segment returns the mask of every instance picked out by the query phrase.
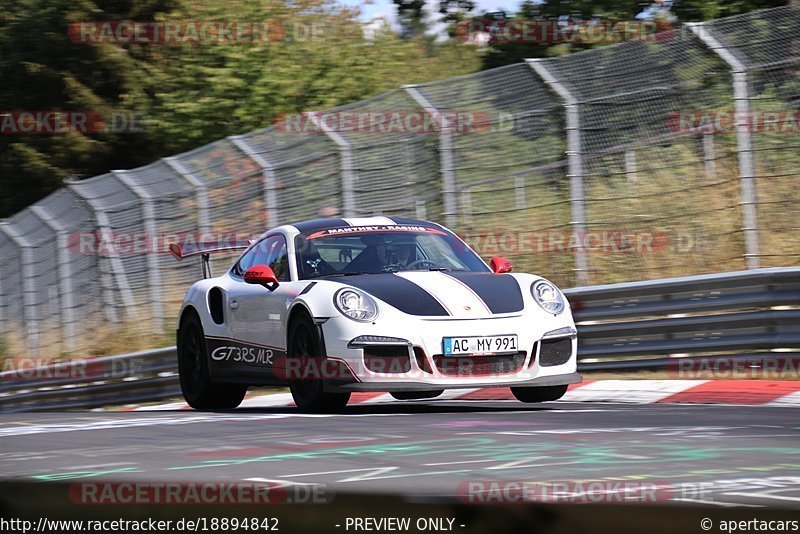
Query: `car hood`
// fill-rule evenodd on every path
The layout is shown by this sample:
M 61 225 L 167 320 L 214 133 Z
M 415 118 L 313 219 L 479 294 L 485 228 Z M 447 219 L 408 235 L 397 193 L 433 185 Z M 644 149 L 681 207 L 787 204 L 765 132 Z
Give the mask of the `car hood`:
M 463 318 L 476 318 L 518 312 L 524 309 L 524 303 L 519 285 L 514 277 L 504 274 L 461 272 L 418 271 L 406 271 L 402 272 L 358 275 L 337 278 L 328 278 L 328 280 L 360 289 L 393 307 L 409 315 Z

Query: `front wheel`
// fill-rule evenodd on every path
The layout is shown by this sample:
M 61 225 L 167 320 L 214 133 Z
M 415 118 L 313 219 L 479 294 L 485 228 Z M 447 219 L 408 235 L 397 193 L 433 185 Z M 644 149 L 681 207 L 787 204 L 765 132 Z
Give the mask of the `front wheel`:
M 324 392 L 324 379 L 322 375 L 323 363 L 327 357 L 322 352 L 322 342 L 317 327 L 308 315 L 304 314 L 295 319 L 290 326 L 288 358 L 307 362 L 311 361 L 315 362 L 316 376 L 304 376 L 290 382 L 290 390 L 296 406 L 302 410 L 313 412 L 337 412 L 343 410 L 350 398 L 350 392 Z
M 550 401 L 555 401 L 564 396 L 568 389 L 568 385 L 559 385 L 555 386 L 525 387 L 511 387 L 512 393 L 517 400 L 527 403 L 534 403 Z
M 209 373 L 209 362 L 206 350 L 205 340 L 200 319 L 195 313 L 189 313 L 182 321 L 178 332 L 177 347 L 179 376 L 182 393 L 186 401 L 193 409 L 231 409 L 237 407 L 243 400 L 247 390 L 247 386 L 235 384 L 221 384 L 212 382 Z

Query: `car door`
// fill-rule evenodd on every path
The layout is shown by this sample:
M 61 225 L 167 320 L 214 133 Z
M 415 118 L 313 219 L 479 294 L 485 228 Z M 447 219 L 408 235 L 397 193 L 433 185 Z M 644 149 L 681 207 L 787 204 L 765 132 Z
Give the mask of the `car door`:
M 248 351 L 245 355 L 244 362 L 271 366 L 276 356 L 285 350 L 285 340 L 281 319 L 286 307 L 287 298 L 289 298 L 289 276 L 287 246 L 286 240 L 282 234 L 273 234 L 256 243 L 234 268 L 231 273 L 236 282 L 229 293 L 228 302 L 231 331 L 235 340 L 247 347 L 252 347 L 255 352 Z M 260 285 L 243 283 L 243 274 L 248 268 L 261 264 L 267 265 L 272 268 L 280 284 L 274 292 Z M 270 349 L 271 353 L 261 354 L 260 348 Z

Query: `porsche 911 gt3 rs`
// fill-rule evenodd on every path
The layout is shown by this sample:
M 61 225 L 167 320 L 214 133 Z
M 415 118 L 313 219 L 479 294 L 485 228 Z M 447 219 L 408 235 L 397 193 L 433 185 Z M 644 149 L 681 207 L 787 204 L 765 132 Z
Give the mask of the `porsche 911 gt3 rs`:
M 319 219 L 280 226 L 247 243 L 175 244 L 170 247 L 176 257 L 204 256 L 204 278 L 190 286 L 179 313 L 177 336 L 180 383 L 186 402 L 198 409 L 233 408 L 241 404 L 248 386 L 288 385 L 297 407 L 310 411 L 335 411 L 345 407 L 353 391 L 388 391 L 397 399 L 433 398 L 450 388 L 510 386 L 515 397 L 524 402 L 552 401 L 564 395 L 569 384 L 582 381 L 576 370 L 577 335 L 569 304 L 556 285 L 537 275 L 511 272 L 510 262 L 497 256 L 487 265 L 464 241 L 443 226 L 425 221 L 394 217 Z M 246 249 L 233 266 L 220 276 L 211 277 L 206 265 L 210 253 L 238 248 Z

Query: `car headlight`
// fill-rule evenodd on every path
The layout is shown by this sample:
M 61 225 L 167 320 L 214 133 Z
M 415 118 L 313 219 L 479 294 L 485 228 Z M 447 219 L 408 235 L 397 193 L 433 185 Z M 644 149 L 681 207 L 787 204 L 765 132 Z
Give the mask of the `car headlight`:
M 563 296 L 559 290 L 550 282 L 544 280 L 540 280 L 531 285 L 531 292 L 534 299 L 544 311 L 556 315 L 561 313 L 565 308 L 565 301 Z
M 378 314 L 378 309 L 377 304 L 370 296 L 363 292 L 352 288 L 345 288 L 338 291 L 334 297 L 334 304 L 341 313 L 351 319 L 362 322 L 369 322 L 374 320 Z

